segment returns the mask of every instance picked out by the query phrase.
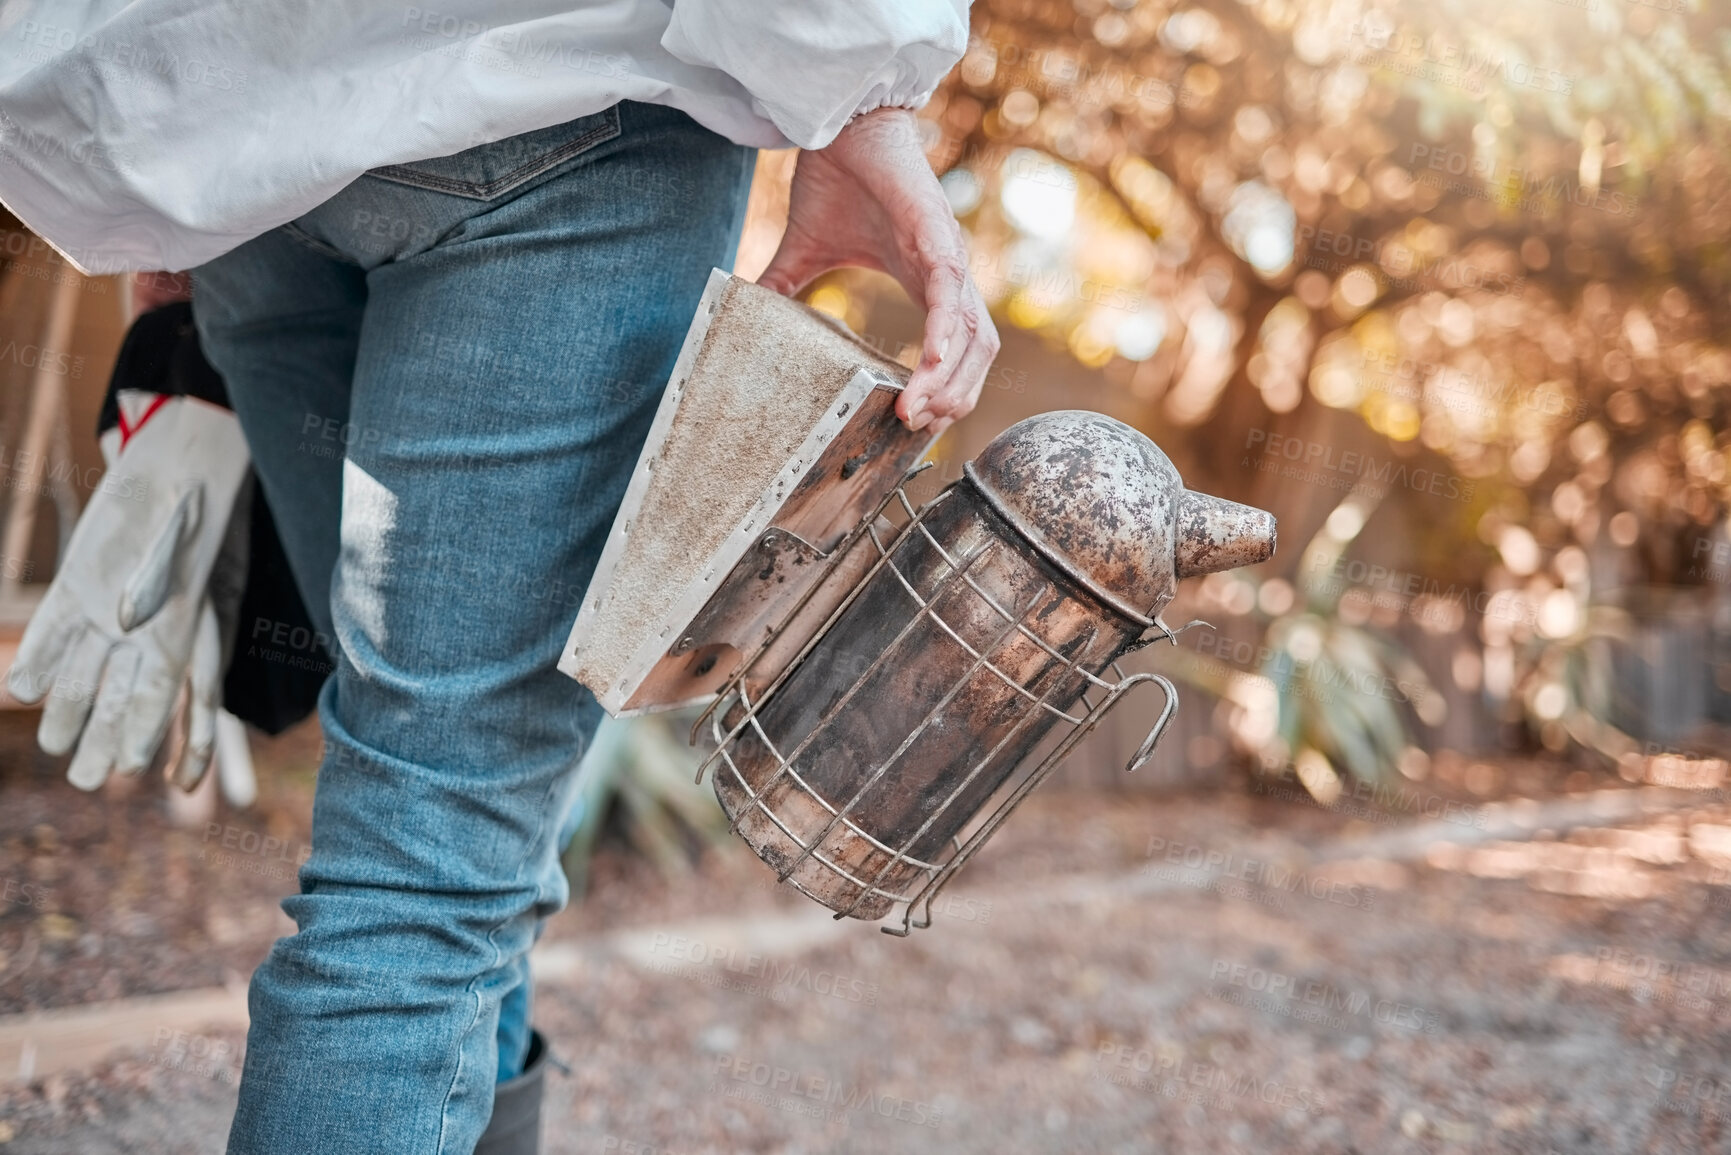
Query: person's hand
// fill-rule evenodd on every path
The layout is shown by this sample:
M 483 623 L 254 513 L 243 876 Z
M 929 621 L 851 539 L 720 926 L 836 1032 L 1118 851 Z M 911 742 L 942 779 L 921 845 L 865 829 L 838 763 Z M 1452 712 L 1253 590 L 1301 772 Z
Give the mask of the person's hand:
M 792 184 L 788 225 L 777 252 L 758 283 L 790 297 L 823 272 L 842 266 L 862 266 L 892 274 L 927 315 L 921 357 L 897 406 L 898 415 L 915 431 L 929 426 L 935 435 L 972 410 L 1001 341 L 969 269 L 961 231 L 923 151 L 914 114 L 904 109 L 882 109 L 856 118 L 824 150 L 801 152 Z

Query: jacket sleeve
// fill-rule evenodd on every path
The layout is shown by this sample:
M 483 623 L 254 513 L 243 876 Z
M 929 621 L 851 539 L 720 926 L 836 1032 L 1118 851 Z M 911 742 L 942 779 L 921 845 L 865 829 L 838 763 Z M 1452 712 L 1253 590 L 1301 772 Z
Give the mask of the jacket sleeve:
M 854 116 L 883 107 L 922 108 L 940 81 L 964 54 L 968 43 L 967 0 L 678 0 L 661 44 L 670 54 L 689 64 L 717 69 L 732 77 L 749 93 L 754 111 L 772 122 L 790 143 L 809 150 L 825 147 Z

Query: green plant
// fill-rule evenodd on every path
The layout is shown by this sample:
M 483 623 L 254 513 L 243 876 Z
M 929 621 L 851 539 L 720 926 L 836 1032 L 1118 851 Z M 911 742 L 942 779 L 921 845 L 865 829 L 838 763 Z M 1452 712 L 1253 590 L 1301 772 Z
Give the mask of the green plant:
M 570 835 L 561 859 L 575 900 L 586 892 L 593 849 L 610 813 L 617 810 L 626 839 L 664 873 L 673 877 L 688 872 L 701 849 L 727 839 L 727 821 L 708 786 L 693 783 L 700 755 L 683 741 L 691 719 L 682 714 L 656 714 L 627 719 L 604 719 L 578 771 L 577 794 L 567 826 Z
M 1635 643 L 1634 616 L 1619 606 L 1586 604 L 1584 597 L 1573 601 L 1571 628 L 1551 636 L 1536 630 L 1517 651 L 1514 700 L 1527 724 L 1548 750 L 1563 750 L 1570 741 L 1615 763 L 1639 748 L 1637 740 L 1613 723 L 1614 678 L 1610 652 L 1613 645 L 1631 646 Z
M 1340 793 L 1343 771 L 1362 782 L 1384 782 L 1393 776 L 1412 746 L 1405 707 L 1429 725 L 1442 721 L 1444 700 L 1404 646 L 1378 631 L 1343 621 L 1338 608 L 1348 584 L 1333 576 L 1347 547 L 1362 531 L 1380 498 L 1372 492 L 1354 491 L 1330 515 L 1322 530 L 1307 544 L 1299 564 L 1295 596 L 1248 597 L 1253 615 L 1264 625 L 1255 674 L 1220 662 L 1193 662 L 1178 670 L 1180 676 L 1230 703 L 1233 734 L 1267 771 L 1291 766 L 1312 796 L 1327 805 Z M 1255 589 L 1257 580 L 1245 574 L 1223 574 L 1216 579 L 1215 598 L 1230 605 L 1233 595 L 1221 592 L 1233 582 Z

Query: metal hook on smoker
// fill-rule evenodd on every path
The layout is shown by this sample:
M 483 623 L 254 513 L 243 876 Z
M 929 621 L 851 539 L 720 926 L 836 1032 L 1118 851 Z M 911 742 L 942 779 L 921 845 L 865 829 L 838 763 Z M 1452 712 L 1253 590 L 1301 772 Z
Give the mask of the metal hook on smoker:
M 1164 637 L 1153 640 L 1168 640 L 1176 647 L 1178 636 L 1190 629 L 1200 626 L 1205 626 L 1211 630 L 1215 628 L 1210 622 L 1202 619 L 1192 619 L 1184 625 L 1174 630 L 1162 620 L 1159 616 L 1155 616 L 1154 621 L 1164 633 Z
M 1192 628 L 1202 625 L 1214 630 L 1212 623 L 1202 619 L 1193 619 L 1175 631 L 1156 615 L 1152 620 L 1153 624 L 1160 632 L 1156 634 L 1151 632 L 1132 643 L 1123 650 L 1123 654 L 1129 654 L 1161 641 L 1169 641 L 1176 647 L 1178 636 Z
M 1159 684 L 1167 700 L 1154 726 L 1126 767 L 1126 772 L 1134 772 L 1150 760 L 1157 744 L 1178 705 L 1178 694 L 1172 683 L 1165 676 L 1149 674 L 1138 676 Z

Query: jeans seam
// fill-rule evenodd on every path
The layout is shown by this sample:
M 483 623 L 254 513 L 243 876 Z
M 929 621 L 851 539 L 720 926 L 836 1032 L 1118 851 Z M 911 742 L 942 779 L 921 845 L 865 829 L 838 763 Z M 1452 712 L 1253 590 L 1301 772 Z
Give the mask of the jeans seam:
M 482 183 L 462 180 L 419 171 L 405 165 L 386 166 L 372 170 L 368 174 L 385 180 L 470 199 L 490 201 L 596 145 L 619 136 L 622 132 L 616 106 L 606 111 L 612 114 L 609 119 L 548 153 L 530 160 L 493 181 Z
M 533 925 L 537 918 L 533 911 L 546 900 L 541 885 L 535 881 L 529 910 L 508 916 L 489 928 L 486 941 L 494 957 L 492 965 L 469 982 L 465 993 L 474 1000 L 474 1013 L 464 1036 L 473 1031 L 484 1014 L 485 999 L 478 986 L 486 981 L 488 975 L 525 959 L 536 943 L 536 936 L 532 933 L 529 942 L 521 952 L 509 952 L 498 941 L 499 934 L 518 918 L 528 915 Z M 557 838 L 558 823 L 543 820 L 518 864 L 515 879 L 529 883 L 529 866 L 537 857 L 541 846 Z M 444 1151 L 451 1099 L 461 1078 L 463 1061 L 462 1049 L 459 1045 L 457 1068 L 447 1088 L 441 1118 L 440 1151 Z M 545 816 L 553 812 L 552 802 L 559 794 L 565 776 L 576 772 L 573 765 L 547 783 L 539 813 Z
M 293 240 L 328 258 L 340 261 L 356 268 L 361 267 L 353 259 L 336 248 L 308 233 L 295 222 L 291 221 L 279 226 L 282 231 Z
M 452 1077 L 446 1089 L 440 1115 L 440 1130 L 437 1151 L 441 1155 L 447 1150 L 446 1142 L 449 1135 L 451 1102 L 457 1087 L 462 1081 L 464 1073 L 463 1045 L 459 1041 Z M 473 1012 L 469 1023 L 461 1034 L 466 1039 L 479 1024 L 483 1016 L 484 1002 L 479 993 L 471 989 L 467 992 L 473 1000 Z

